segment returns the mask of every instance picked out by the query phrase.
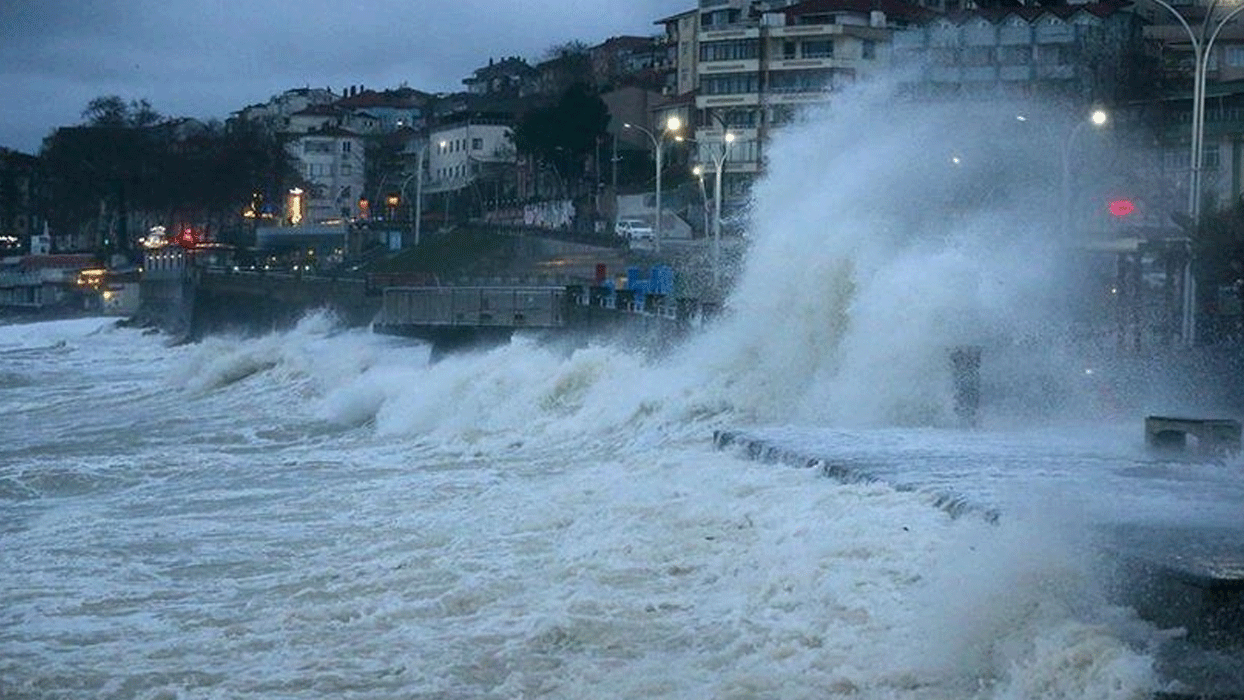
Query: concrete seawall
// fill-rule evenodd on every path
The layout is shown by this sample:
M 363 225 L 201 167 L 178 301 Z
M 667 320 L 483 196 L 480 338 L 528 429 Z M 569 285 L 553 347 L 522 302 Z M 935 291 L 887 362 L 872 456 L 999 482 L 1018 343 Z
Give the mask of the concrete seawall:
M 1244 523 L 1226 521 L 1214 514 L 1229 513 L 1244 499 L 1244 479 L 1240 479 L 1238 462 L 1200 466 L 1137 453 L 1096 453 L 1077 442 L 1042 442 L 1043 434 L 1020 436 L 978 432 L 840 431 L 782 427 L 716 431 L 713 444 L 756 461 L 818 470 L 821 475 L 846 483 L 885 483 L 896 490 L 920 494 L 952 517 L 978 517 L 1000 525 L 1013 507 L 1042 509 L 1060 491 L 1071 494 L 1099 493 L 1111 505 L 1080 525 L 1088 541 L 1101 550 L 1099 579 L 1116 601 L 1133 607 L 1142 617 L 1162 628 L 1183 630 L 1157 650 L 1157 670 L 1177 688 L 1155 698 L 1244 699 L 1244 577 Z M 1145 506 L 1170 502 L 1181 505 L 1159 517 Z M 1144 431 L 1138 422 L 1134 438 L 1143 446 Z
M 175 273 L 148 275 L 142 280 L 140 307 L 134 318 L 134 323 L 157 328 L 179 340 L 191 340 L 213 332 L 232 331 L 247 333 L 260 333 L 291 326 L 307 313 L 322 309 L 327 310 L 350 328 L 369 325 L 380 308 L 380 297 L 371 293 L 362 279 L 301 276 L 282 274 L 233 273 L 193 268 L 186 268 Z

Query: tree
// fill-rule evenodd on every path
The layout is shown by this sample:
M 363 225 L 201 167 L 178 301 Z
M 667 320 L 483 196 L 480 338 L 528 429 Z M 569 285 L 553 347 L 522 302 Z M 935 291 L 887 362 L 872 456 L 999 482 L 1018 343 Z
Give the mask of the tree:
M 81 114 L 87 126 L 98 127 L 141 127 L 150 126 L 161 121 L 161 115 L 153 109 L 149 101 L 145 99 L 131 100 L 128 104 L 120 97 L 115 94 L 93 98 Z
M 517 152 L 533 157 L 536 161 L 549 164 L 556 170 L 567 190 L 564 194 L 572 197 L 580 192 L 587 157 L 594 153 L 598 140 L 604 137 L 610 118 L 609 110 L 602 100 L 581 83 L 577 83 L 564 92 L 555 104 L 530 110 L 520 119 L 514 131 L 513 140 Z
M 145 99 L 126 103 L 114 95 L 93 99 L 83 113 L 88 125 L 60 128 L 44 141 L 41 158 L 50 178 L 49 222 L 57 231 L 88 233 L 105 252 L 129 252 L 134 238 L 154 222 L 169 226 L 191 225 L 205 227 L 208 234 L 241 230 L 242 212 L 261 200 L 279 201 L 280 193 L 299 181 L 280 140 L 253 123 L 242 122 L 230 129 L 216 121 L 202 124 L 190 119 L 161 119 Z

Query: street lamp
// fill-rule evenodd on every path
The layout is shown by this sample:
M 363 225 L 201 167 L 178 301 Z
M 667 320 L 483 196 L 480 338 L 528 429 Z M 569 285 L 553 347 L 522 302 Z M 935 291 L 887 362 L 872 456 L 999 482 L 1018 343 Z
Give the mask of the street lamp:
M 1209 0 L 1199 33 L 1195 32 L 1183 16 L 1165 0 L 1153 0 L 1172 14 L 1187 33 L 1193 50 L 1194 66 L 1194 80 L 1192 100 L 1192 122 L 1190 140 L 1190 160 L 1188 212 L 1194 229 L 1198 226 L 1201 201 L 1201 172 L 1203 160 L 1205 83 L 1212 46 L 1223 27 L 1233 18 L 1244 10 L 1244 2 L 1213 23 L 1213 15 L 1219 4 L 1219 0 Z M 1185 344 L 1191 346 L 1195 340 L 1195 281 L 1191 273 L 1191 256 L 1184 270 L 1183 301 L 1181 332 Z
M 431 143 L 419 147 L 416 152 L 416 172 L 407 176 L 403 181 L 400 188 L 401 198 L 405 201 L 406 187 L 412 177 L 416 179 L 416 191 L 413 206 L 414 210 L 412 226 L 415 246 L 419 245 L 421 237 L 421 230 L 424 157 Z
M 624 128 L 635 129 L 647 135 L 655 151 L 655 198 L 656 218 L 654 228 L 654 248 L 659 254 L 662 231 L 662 190 L 661 186 L 663 153 L 664 145 L 669 134 L 676 134 L 681 127 L 681 121 L 677 115 L 669 117 L 658 135 L 642 127 L 628 123 L 623 124 Z
M 1108 115 L 1104 110 L 1098 109 L 1092 112 L 1089 119 L 1082 119 L 1078 121 L 1069 134 L 1063 146 L 1062 157 L 1062 216 L 1061 226 L 1064 237 L 1068 237 L 1070 233 L 1071 167 L 1071 156 L 1076 138 L 1086 125 L 1091 124 L 1096 127 L 1104 126 L 1108 120 Z
M 702 197 L 703 224 L 704 228 L 705 236 L 709 235 L 710 228 L 709 217 L 709 206 L 704 181 L 704 169 L 698 165 L 693 167 L 692 171 L 698 181 Z
M 715 291 L 720 288 L 720 251 L 722 183 L 724 162 L 728 154 L 730 146 L 735 141 L 735 134 L 726 131 L 722 138 L 721 147 L 717 153 L 711 155 L 715 168 L 714 197 L 713 242 L 713 282 Z
M 1199 223 L 1201 175 L 1203 160 L 1205 84 L 1211 50 L 1214 42 L 1225 25 L 1244 9 L 1244 2 L 1236 7 L 1216 22 L 1213 22 L 1213 15 L 1219 4 L 1219 0 L 1209 0 L 1199 33 L 1195 32 L 1186 20 L 1174 7 L 1164 0 L 1153 0 L 1172 14 L 1187 33 L 1193 50 L 1194 66 L 1194 83 L 1193 87 L 1189 193 L 1188 210 L 1194 224 Z

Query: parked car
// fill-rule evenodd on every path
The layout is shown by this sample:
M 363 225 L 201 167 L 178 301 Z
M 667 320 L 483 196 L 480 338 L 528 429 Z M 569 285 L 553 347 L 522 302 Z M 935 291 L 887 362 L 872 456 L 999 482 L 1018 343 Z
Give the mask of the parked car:
M 618 220 L 615 226 L 615 231 L 619 236 L 631 241 L 651 241 L 655 239 L 655 233 L 653 227 L 645 221 L 641 219 L 629 218 L 624 218 Z

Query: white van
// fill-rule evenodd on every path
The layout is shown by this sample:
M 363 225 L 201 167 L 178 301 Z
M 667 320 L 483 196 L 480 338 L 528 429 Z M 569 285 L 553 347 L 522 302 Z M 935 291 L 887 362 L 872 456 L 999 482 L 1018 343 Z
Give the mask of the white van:
M 615 231 L 617 235 L 631 241 L 651 241 L 655 239 L 655 233 L 653 228 L 645 221 L 641 219 L 629 218 L 624 218 L 618 220 L 615 226 Z

